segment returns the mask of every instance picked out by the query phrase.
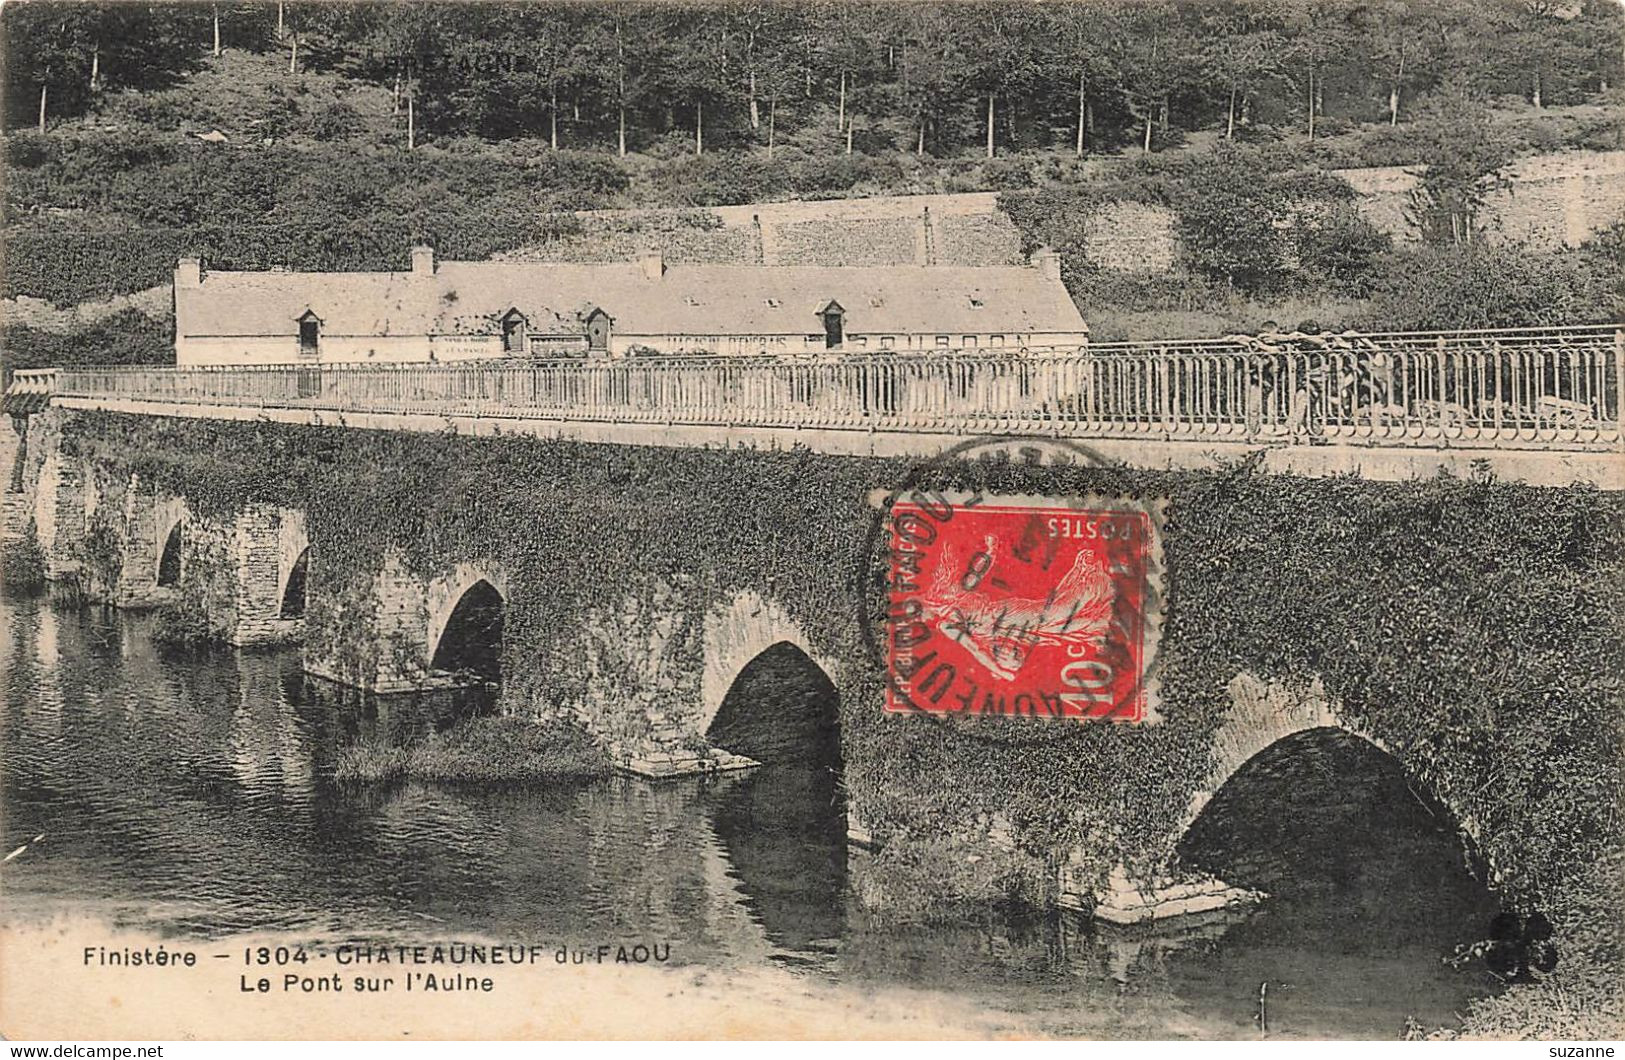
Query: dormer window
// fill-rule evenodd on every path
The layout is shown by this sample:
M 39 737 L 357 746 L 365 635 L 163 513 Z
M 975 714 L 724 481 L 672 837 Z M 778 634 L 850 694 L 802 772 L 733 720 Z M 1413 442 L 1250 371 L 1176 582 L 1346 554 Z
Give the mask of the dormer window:
M 302 357 L 315 357 L 319 356 L 321 321 L 312 310 L 308 310 L 297 319 L 299 332 L 299 352 Z
M 826 348 L 834 349 L 840 347 L 844 340 L 844 309 L 839 303 L 831 300 L 819 313 L 824 325 L 825 341 Z
M 602 309 L 594 307 L 586 316 L 586 326 L 589 351 L 602 353 L 608 351 L 612 321 L 608 313 Z
M 527 319 L 517 308 L 511 308 L 500 319 L 503 348 L 504 353 L 515 354 L 525 352 Z

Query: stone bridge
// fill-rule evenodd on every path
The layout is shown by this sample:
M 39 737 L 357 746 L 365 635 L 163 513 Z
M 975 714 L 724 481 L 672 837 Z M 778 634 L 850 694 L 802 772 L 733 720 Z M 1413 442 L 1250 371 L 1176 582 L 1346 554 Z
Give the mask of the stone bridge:
M 1453 469 L 1499 486 L 1442 478 L 1438 496 L 1481 506 L 1485 532 L 1520 496 L 1546 504 L 1565 482 L 1600 483 L 1571 502 L 1598 534 L 1619 517 L 1618 341 L 1613 335 L 1560 392 L 1519 391 L 1520 413 L 1434 390 L 1468 413 L 1417 406 L 1435 427 L 1340 420 L 1328 402 L 1268 437 L 1271 414 L 1239 395 L 1236 423 L 1193 413 L 1227 394 L 1220 362 L 1135 377 L 1141 393 L 1163 393 L 1156 431 L 1115 421 L 1075 443 L 1054 379 L 983 366 L 940 378 L 1018 423 L 975 444 L 922 387 L 848 365 L 849 389 L 820 404 L 817 381 L 699 365 L 671 371 L 669 404 L 623 417 L 544 418 L 544 388 L 567 385 L 536 370 L 357 369 L 313 379 L 292 368 L 243 380 L 227 373 L 92 372 L 25 379 L 10 392 L 7 547 L 32 534 L 48 575 L 115 606 L 183 608 L 230 645 L 301 645 L 306 672 L 376 694 L 495 682 L 507 713 L 574 720 L 596 735 L 624 772 L 656 780 L 822 754 L 844 774 L 849 835 L 904 874 L 950 878 L 967 894 L 1020 893 L 1124 922 L 1222 906 L 1247 894 L 1180 863 L 1180 842 L 1211 801 L 1262 752 L 1315 732 L 1338 729 L 1394 762 L 1441 807 L 1491 879 L 1537 895 L 1550 885 L 1523 839 L 1552 810 L 1514 790 L 1485 793 L 1508 766 L 1472 749 L 1503 723 L 1486 714 L 1464 745 L 1449 744 L 1457 703 L 1384 699 L 1415 692 L 1455 634 L 1396 629 L 1382 572 L 1371 573 L 1370 621 L 1315 589 L 1372 553 L 1347 539 L 1367 508 L 1386 511 L 1357 532 L 1382 535 L 1394 511 L 1416 522 L 1397 528 L 1425 540 L 1439 503 L 1417 479 Z M 1168 584 L 1159 720 L 1141 725 L 1026 718 L 937 719 L 885 712 L 885 665 L 870 630 L 885 623 L 884 572 L 874 553 L 875 495 L 903 483 L 1033 497 L 1061 507 L 1081 496 L 1155 495 L 1168 503 Z M 1493 574 L 1396 551 L 1424 593 L 1467 600 L 1499 586 Z M 570 387 L 591 408 L 626 407 L 653 376 L 611 378 L 583 365 Z M 728 394 L 800 395 L 805 425 L 727 411 Z M 1101 409 L 1124 378 L 1099 367 L 1085 392 Z M 1614 754 L 1606 731 L 1574 734 L 1575 754 Z M 907 885 L 884 878 L 860 888 L 869 901 L 895 900 Z M 1557 671 L 1590 666 L 1579 646 L 1555 645 Z M 1318 621 L 1348 623 L 1347 644 L 1317 640 Z M 1303 597 L 1262 584 L 1290 569 L 1305 587 Z M 1255 515 L 1282 540 L 1235 531 Z M 1463 620 L 1469 642 L 1486 631 Z

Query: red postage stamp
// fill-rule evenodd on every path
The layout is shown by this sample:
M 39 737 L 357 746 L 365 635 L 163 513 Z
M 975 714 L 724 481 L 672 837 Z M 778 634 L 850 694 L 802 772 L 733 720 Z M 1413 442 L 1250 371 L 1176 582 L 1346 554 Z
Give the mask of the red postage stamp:
M 1154 719 L 1154 681 L 1148 680 L 1160 616 L 1160 525 L 1155 508 L 1139 502 L 1091 499 L 1075 504 L 1037 498 L 1004 498 L 917 493 L 893 502 L 889 519 L 888 710 L 938 714 L 1001 715 L 1142 722 Z

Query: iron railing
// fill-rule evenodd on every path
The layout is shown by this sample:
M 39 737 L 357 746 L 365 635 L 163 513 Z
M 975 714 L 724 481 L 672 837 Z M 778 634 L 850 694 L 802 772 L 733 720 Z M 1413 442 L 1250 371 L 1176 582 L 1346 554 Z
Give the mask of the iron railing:
M 198 405 L 606 422 L 951 433 L 1031 433 L 1057 436 L 1319 441 L 1434 446 L 1438 445 L 1616 449 L 1621 444 L 1621 378 L 1625 371 L 1625 326 L 1481 332 L 1404 333 L 1098 345 L 1063 353 L 987 351 L 796 358 L 720 357 L 476 361 L 457 364 L 317 365 L 169 368 L 63 368 L 51 388 L 62 397 Z

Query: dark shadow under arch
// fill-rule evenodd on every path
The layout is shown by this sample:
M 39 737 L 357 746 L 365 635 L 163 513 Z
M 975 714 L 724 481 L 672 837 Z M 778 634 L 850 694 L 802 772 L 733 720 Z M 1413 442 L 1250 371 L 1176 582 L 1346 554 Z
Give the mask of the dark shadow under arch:
M 471 676 L 487 682 L 500 682 L 505 602 L 499 591 L 488 581 L 481 579 L 465 590 L 452 611 L 432 654 L 432 669 Z
M 747 756 L 765 764 L 794 762 L 840 770 L 841 756 L 838 720 L 838 696 L 833 683 L 823 669 L 798 647 L 783 640 L 765 649 L 739 672 L 707 730 L 706 737 L 712 746 Z
M 168 534 L 163 545 L 156 574 L 156 585 L 161 586 L 175 586 L 180 580 L 182 561 L 182 535 L 183 521 L 177 521 Z
M 1369 928 L 1373 940 L 1392 930 L 1437 933 L 1440 941 L 1477 937 L 1493 907 L 1481 866 L 1463 842 L 1456 819 L 1436 798 L 1411 781 L 1397 759 L 1368 741 L 1338 728 L 1320 727 L 1289 735 L 1254 755 L 1224 783 L 1178 843 L 1178 857 L 1182 866 L 1217 876 L 1234 885 L 1260 889 L 1278 900 L 1317 910 L 1316 916 Z
M 279 609 L 279 617 L 286 619 L 302 618 L 305 613 L 308 597 L 308 567 L 309 547 L 307 546 L 299 555 L 290 570 Z
M 847 863 L 845 794 L 842 785 L 837 689 L 822 668 L 796 645 L 783 640 L 765 649 L 740 670 L 705 734 L 710 745 L 756 759 L 762 767 L 722 783 L 711 806 L 712 824 L 751 908 L 770 940 L 792 954 L 820 948 L 843 933 Z

